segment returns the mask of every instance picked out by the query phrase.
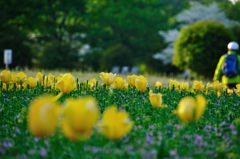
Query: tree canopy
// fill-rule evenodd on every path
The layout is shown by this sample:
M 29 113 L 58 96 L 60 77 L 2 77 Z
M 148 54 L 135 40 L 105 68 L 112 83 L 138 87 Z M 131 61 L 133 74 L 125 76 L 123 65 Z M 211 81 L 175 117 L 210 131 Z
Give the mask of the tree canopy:
M 174 17 L 181 11 L 189 8 L 189 1 L 185 0 L 180 1 L 178 0 L 130 0 L 123 0 L 119 1 L 115 0 L 73 0 L 69 1 L 65 0 L 37 0 L 39 1 L 26 0 L 20 1 L 16 0 L 0 1 L 1 8 L 0 13 L 0 48 L 1 52 L 7 48 L 12 48 L 14 53 L 13 66 L 18 66 L 39 67 L 52 69 L 56 68 L 83 69 L 89 68 L 95 70 L 103 68 L 110 69 L 114 63 L 102 66 L 101 63 L 107 59 L 106 55 L 113 50 L 112 55 L 113 59 L 120 56 L 118 53 L 125 49 L 130 56 L 129 61 L 134 65 L 146 65 L 152 69 L 159 70 L 163 65 L 152 58 L 155 53 L 165 48 L 166 44 L 163 39 L 159 34 L 159 30 L 166 31 L 177 27 L 178 23 Z M 239 15 L 231 10 L 238 10 L 239 3 L 234 5 L 224 0 L 218 2 L 226 5 L 225 12 L 233 19 L 239 19 Z M 201 3 L 210 3 L 215 0 L 205 0 Z M 87 45 L 89 49 L 82 49 Z M 1 53 L 0 60 L 3 58 Z

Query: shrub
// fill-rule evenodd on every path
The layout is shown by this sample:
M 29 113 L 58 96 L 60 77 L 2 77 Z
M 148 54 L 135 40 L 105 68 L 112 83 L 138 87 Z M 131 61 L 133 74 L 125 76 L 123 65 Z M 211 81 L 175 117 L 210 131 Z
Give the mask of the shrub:
M 73 69 L 79 66 L 79 57 L 77 51 L 71 47 L 69 43 L 68 43 L 53 41 L 54 42 L 49 42 L 45 47 L 43 51 L 43 53 L 40 58 L 40 63 L 41 67 L 49 69 L 54 69 L 58 68 L 63 69 L 61 68 L 68 69 Z
M 239 24 L 237 25 L 236 25 L 231 28 L 232 32 L 235 37 L 235 39 L 234 40 L 240 44 L 240 24 Z
M 121 66 L 119 67 L 126 66 L 132 66 L 133 64 L 133 58 L 131 50 L 127 47 L 121 44 L 117 44 L 107 49 L 102 53 L 102 57 L 100 61 L 101 61 L 101 66 L 103 70 L 112 70 L 110 69 L 114 66 Z
M 218 22 L 214 21 L 200 21 L 193 24 L 181 30 L 180 34 L 178 38 L 175 43 L 174 50 L 173 64 L 182 69 L 189 69 L 194 75 L 208 77 L 212 77 L 220 56 L 227 52 L 226 51 L 228 42 L 232 40 L 233 36 L 229 30 L 222 24 Z
M 33 55 L 30 48 L 27 44 L 25 35 L 21 34 L 21 33 L 14 30 L 10 28 L 9 30 L 1 30 L 0 37 L 0 68 L 4 67 L 3 60 L 3 50 L 6 49 L 12 49 L 13 53 L 12 58 L 12 63 L 10 66 L 11 68 L 18 67 L 24 67 L 26 66 L 31 67 L 32 65 L 32 61 Z

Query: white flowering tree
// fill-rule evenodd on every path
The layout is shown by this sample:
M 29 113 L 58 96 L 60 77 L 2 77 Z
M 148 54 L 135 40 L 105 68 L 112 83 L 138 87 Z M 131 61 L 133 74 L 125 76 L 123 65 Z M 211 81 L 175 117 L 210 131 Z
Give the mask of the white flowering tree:
M 185 10 L 180 13 L 175 17 L 176 21 L 180 24 L 178 28 L 172 30 L 166 31 L 159 31 L 159 35 L 163 37 L 165 42 L 169 45 L 163 50 L 153 55 L 153 58 L 156 59 L 160 60 L 165 64 L 169 64 L 173 61 L 172 60 L 174 49 L 174 43 L 178 36 L 180 32 L 180 29 L 188 25 L 198 21 L 207 20 L 215 20 L 223 23 L 227 27 L 231 26 L 237 22 L 228 19 L 224 12 L 224 11 L 219 8 L 217 3 L 213 3 L 209 5 L 205 5 L 198 2 L 193 2 L 192 1 L 191 6 L 188 10 Z
M 235 4 L 240 1 L 240 0 L 228 0 L 232 3 Z

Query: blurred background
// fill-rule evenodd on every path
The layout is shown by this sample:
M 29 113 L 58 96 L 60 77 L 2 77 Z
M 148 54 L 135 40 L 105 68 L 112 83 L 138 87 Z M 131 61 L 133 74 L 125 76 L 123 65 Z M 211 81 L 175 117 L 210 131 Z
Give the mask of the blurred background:
M 211 78 L 219 58 L 222 54 L 226 53 L 226 49 L 227 43 L 234 40 L 240 43 L 240 2 L 236 0 L 143 0 L 33 0 L 0 0 L 0 52 L 0 68 L 4 68 L 3 59 L 3 49 L 13 49 L 13 62 L 9 67 L 14 68 L 45 69 L 52 70 L 59 69 L 89 71 L 111 71 L 113 68 L 126 66 L 130 68 L 134 66 L 138 68 L 141 72 L 173 74 L 188 72 L 194 76 L 199 76 Z

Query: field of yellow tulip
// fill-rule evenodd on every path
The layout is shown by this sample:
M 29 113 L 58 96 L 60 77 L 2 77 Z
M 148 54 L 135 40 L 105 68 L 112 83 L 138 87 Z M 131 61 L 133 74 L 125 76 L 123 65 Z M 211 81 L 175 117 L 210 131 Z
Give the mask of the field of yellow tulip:
M 54 75 L 50 73 L 39 72 L 32 77 L 23 72 L 12 72 L 4 69 L 0 74 L 0 158 L 52 158 L 56 159 L 69 158 L 102 158 L 106 159 L 119 158 L 167 158 L 240 158 L 240 83 L 233 89 L 229 89 L 220 82 L 206 83 L 199 81 L 189 82 L 170 79 L 167 86 L 160 81 L 156 81 L 155 85 L 150 87 L 146 76 L 139 75 L 131 75 L 124 77 L 116 74 L 101 72 L 98 77 L 84 81 L 79 80 L 70 73 Z

